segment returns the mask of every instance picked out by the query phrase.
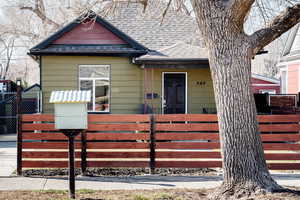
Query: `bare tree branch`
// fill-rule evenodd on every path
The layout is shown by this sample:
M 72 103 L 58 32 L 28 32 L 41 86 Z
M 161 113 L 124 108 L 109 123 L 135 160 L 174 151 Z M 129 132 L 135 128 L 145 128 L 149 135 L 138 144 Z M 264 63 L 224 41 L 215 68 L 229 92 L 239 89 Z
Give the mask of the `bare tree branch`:
M 254 55 L 260 50 L 271 42 L 278 38 L 279 37 L 295 25 L 300 22 L 300 3 L 298 3 L 293 6 L 288 8 L 283 12 L 272 20 L 266 27 L 262 29 L 257 31 L 250 36 L 251 42 L 252 42 L 253 54 Z
M 6 79 L 10 65 L 11 59 L 14 51 L 15 43 L 15 38 L 11 38 L 6 41 L 2 39 L 0 39 L 0 41 L 3 45 L 5 50 L 5 58 L 6 62 L 5 64 L 1 64 L 1 68 L 0 79 Z
M 237 22 L 237 24 L 242 25 L 243 25 L 246 17 L 249 13 L 253 4 L 254 4 L 255 0 L 231 0 L 228 2 L 226 8 L 234 12 L 232 13 L 238 13 L 238 14 L 233 16 L 234 18 Z
M 34 8 L 29 6 L 23 6 L 19 8 L 22 10 L 28 10 L 36 14 L 43 22 L 44 23 L 48 24 L 49 25 L 53 25 L 57 30 L 60 26 L 60 25 L 48 17 L 47 17 L 45 8 L 43 0 L 35 0 L 35 6 Z

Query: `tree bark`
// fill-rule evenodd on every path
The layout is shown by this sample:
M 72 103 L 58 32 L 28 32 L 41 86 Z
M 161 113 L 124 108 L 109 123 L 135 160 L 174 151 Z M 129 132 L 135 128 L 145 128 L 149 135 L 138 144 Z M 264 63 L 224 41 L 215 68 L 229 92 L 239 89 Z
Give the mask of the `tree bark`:
M 216 104 L 218 112 L 220 138 L 224 178 L 222 185 L 209 197 L 212 199 L 236 199 L 241 197 L 264 192 L 269 192 L 282 189 L 272 178 L 268 170 L 264 155 L 262 144 L 258 127 L 256 108 L 253 94 L 251 88 L 251 59 L 253 55 L 251 38 L 244 33 L 242 21 L 235 19 L 236 14 L 234 10 L 226 9 L 217 1 L 201 1 L 194 0 L 193 4 L 201 32 L 204 37 L 209 54 L 210 67 L 213 81 Z
M 256 115 L 256 109 L 254 101 L 254 97 L 251 88 L 251 59 L 249 51 L 249 44 L 247 44 L 246 39 L 242 34 L 238 36 L 234 34 L 231 39 L 221 46 L 216 46 L 210 50 L 210 64 L 215 93 L 216 102 L 218 113 L 220 136 L 223 162 L 224 182 L 220 189 L 214 197 L 228 199 L 233 194 L 233 199 L 245 195 L 247 196 L 260 191 L 272 191 L 281 189 L 272 178 L 269 173 L 264 156 L 262 144 L 260 137 Z

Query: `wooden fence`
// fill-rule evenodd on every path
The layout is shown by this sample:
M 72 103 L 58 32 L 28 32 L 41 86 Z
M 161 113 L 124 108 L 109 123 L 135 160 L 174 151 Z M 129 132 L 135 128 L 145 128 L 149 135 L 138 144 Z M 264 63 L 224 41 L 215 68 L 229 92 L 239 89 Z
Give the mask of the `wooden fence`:
M 153 170 L 156 168 L 214 168 L 222 166 L 221 159 L 217 119 L 216 115 L 202 114 L 187 114 L 165 115 L 99 115 L 89 114 L 88 120 L 89 124 L 88 130 L 84 133 L 76 137 L 76 166 L 81 168 L 83 172 L 89 167 L 149 167 Z M 54 115 L 40 114 L 33 115 L 23 115 L 20 130 L 20 147 L 22 152 L 19 156 L 19 169 L 26 168 L 67 168 L 68 152 L 67 137 L 54 128 Z M 300 115 L 264 115 L 259 117 L 261 135 L 269 168 L 276 170 L 300 170 Z

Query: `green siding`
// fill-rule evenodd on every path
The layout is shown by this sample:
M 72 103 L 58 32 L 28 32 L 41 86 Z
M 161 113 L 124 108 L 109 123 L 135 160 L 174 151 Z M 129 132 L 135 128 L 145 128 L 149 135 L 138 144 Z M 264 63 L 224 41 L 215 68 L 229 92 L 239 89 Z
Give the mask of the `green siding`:
M 111 65 L 111 107 L 110 109 L 111 113 L 137 113 L 141 111 L 142 97 L 142 79 L 141 75 L 142 71 L 138 66 L 131 64 L 128 58 L 85 56 L 42 56 L 42 80 L 43 102 L 43 112 L 48 113 L 53 112 L 53 105 L 48 103 L 49 101 L 51 91 L 56 90 L 63 90 L 78 89 L 79 84 L 78 79 L 78 65 L 96 64 Z
M 53 112 L 53 105 L 48 103 L 51 91 L 56 90 L 71 90 L 78 89 L 78 65 L 96 64 L 111 65 L 111 94 L 110 109 L 111 113 L 128 114 L 140 113 L 144 99 L 143 91 L 144 93 L 144 72 L 140 67 L 131 63 L 129 58 L 111 57 L 81 56 L 42 56 L 42 75 L 43 107 L 43 112 L 48 113 Z M 174 69 L 154 69 L 153 85 L 154 85 L 153 91 L 159 94 L 159 98 L 154 100 L 153 103 L 156 113 L 161 113 L 162 72 L 187 72 L 188 80 L 188 113 L 202 113 L 202 108 L 215 108 L 213 89 L 212 82 L 209 69 L 182 69 L 178 70 Z M 197 81 L 204 81 L 207 83 L 203 86 L 197 85 Z

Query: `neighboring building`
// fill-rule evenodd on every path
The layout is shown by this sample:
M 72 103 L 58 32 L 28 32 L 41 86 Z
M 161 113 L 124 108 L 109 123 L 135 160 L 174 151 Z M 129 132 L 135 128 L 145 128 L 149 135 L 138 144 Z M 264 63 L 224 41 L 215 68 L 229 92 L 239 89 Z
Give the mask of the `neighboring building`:
M 279 64 L 277 65 L 280 67 L 281 81 L 281 93 L 288 94 L 296 94 L 300 92 L 300 38 L 300 24 L 298 24 L 290 31 L 286 45 L 281 59 Z
M 22 105 L 21 112 L 24 114 L 39 113 L 41 109 L 41 104 L 40 106 L 41 100 L 41 89 L 39 84 L 35 84 L 23 90 L 22 95 Z
M 96 18 L 95 23 L 89 21 L 89 17 L 81 24 L 78 19 L 72 22 L 30 50 L 29 54 L 40 62 L 41 80 L 41 87 L 43 94 L 43 113 L 53 112 L 53 105 L 49 104 L 50 92 L 56 90 L 92 90 L 92 101 L 88 106 L 89 112 L 102 113 L 124 114 L 139 113 L 216 113 L 213 88 L 206 48 L 201 48 L 201 40 L 197 31 L 197 24 L 193 18 L 179 13 L 167 13 L 161 25 L 161 17 L 154 12 L 158 10 L 150 5 L 144 14 L 142 5 L 138 3 L 120 3 L 124 6 L 116 15 L 106 17 L 107 21 L 99 16 L 92 16 L 92 20 Z
M 276 94 L 280 94 L 280 80 L 273 78 L 271 78 L 257 74 L 252 74 L 252 85 L 253 93 L 261 93 Z
M 0 93 L 15 92 L 16 90 L 16 85 L 13 81 L 9 80 L 0 80 Z

